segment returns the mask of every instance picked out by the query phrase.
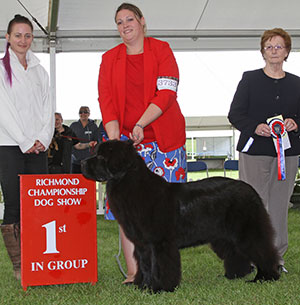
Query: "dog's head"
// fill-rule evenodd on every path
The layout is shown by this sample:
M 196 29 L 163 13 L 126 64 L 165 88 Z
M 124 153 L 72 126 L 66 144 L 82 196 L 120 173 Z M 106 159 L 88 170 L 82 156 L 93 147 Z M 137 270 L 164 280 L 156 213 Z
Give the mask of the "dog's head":
M 126 141 L 111 140 L 98 144 L 95 149 L 96 150 L 95 155 L 82 161 L 81 164 L 82 172 L 85 177 L 90 179 L 95 180 L 102 182 L 121 177 L 126 174 L 127 170 L 132 166 L 134 161 L 138 156 L 131 140 Z

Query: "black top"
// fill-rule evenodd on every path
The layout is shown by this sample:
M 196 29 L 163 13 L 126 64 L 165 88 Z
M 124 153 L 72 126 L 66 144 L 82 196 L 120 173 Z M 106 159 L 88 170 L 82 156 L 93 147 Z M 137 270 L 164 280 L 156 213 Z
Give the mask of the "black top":
M 254 138 L 254 142 L 246 153 L 252 155 L 261 155 L 276 156 L 276 151 L 274 146 L 272 137 L 267 137 L 259 136 L 254 133 L 257 126 L 261 123 L 267 123 L 267 119 L 278 115 L 282 115 L 284 119 L 291 118 L 295 120 L 300 130 L 300 77 L 286 72 L 284 77 L 280 79 L 274 79 L 267 76 L 261 68 L 257 70 L 245 72 L 238 86 L 231 105 L 228 117 L 233 126 L 241 132 L 237 147 L 237 151 L 242 151 L 250 137 Z M 291 144 L 291 148 L 284 151 L 286 156 L 300 155 L 300 147 L 299 132 L 292 131 L 288 133 Z
M 89 119 L 87 124 L 84 128 L 80 120 L 76 121 L 71 124 L 70 127 L 76 135 L 77 139 L 78 138 L 81 143 L 87 143 L 91 141 L 99 141 L 100 136 L 99 135 L 99 130 L 95 122 L 94 121 Z M 91 155 L 91 149 L 89 148 L 81 150 L 77 150 L 76 148 L 73 148 L 72 153 L 73 155 L 72 162 L 76 164 L 80 164 L 81 160 L 85 159 Z

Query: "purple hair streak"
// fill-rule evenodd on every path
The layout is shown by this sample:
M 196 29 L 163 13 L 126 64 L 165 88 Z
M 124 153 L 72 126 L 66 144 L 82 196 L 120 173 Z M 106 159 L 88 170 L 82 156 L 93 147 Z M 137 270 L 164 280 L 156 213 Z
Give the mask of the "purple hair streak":
M 9 42 L 7 42 L 5 55 L 4 56 L 1 60 L 3 61 L 3 63 L 6 73 L 6 78 L 11 88 L 12 84 L 12 72 L 10 62 L 9 46 L 10 46 Z
M 10 58 L 9 49 L 10 44 L 11 43 L 7 42 L 5 55 L 4 56 L 1 60 L 3 61 L 3 63 L 6 73 L 6 77 L 7 81 L 10 85 L 11 88 L 12 84 L 12 71 L 10 62 Z M 14 24 L 19 24 L 23 23 L 29 25 L 31 29 L 32 32 L 33 30 L 33 26 L 29 19 L 27 17 L 16 14 L 13 19 L 9 22 L 7 30 L 7 34 L 11 35 L 12 29 Z

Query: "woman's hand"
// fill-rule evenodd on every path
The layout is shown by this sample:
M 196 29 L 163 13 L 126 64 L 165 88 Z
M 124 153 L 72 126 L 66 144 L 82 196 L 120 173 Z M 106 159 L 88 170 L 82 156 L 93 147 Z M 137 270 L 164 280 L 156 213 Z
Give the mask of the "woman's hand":
M 133 145 L 136 146 L 143 141 L 144 137 L 144 131 L 143 129 L 154 121 L 162 115 L 162 110 L 156 105 L 152 103 L 150 103 L 148 107 L 143 114 L 139 119 L 135 126 L 133 128 L 132 132 L 129 134 L 130 138 L 134 143 Z
M 264 124 L 266 123 L 262 123 L 258 125 L 257 126 L 255 132 L 257 135 L 265 137 L 270 137 L 271 135 L 271 130 L 269 126 L 270 125 Z
M 133 132 L 129 134 L 131 140 L 134 142 L 133 145 L 136 146 L 142 142 L 144 138 L 144 133 L 143 126 L 142 126 L 138 124 L 136 125 L 135 125 L 132 131 Z
M 35 151 L 35 145 L 34 144 L 33 146 L 24 153 L 28 154 L 36 152 Z
M 36 149 L 37 153 L 36 151 L 37 155 L 39 152 L 44 152 L 45 150 L 45 146 L 38 140 L 36 140 L 35 143 L 35 145 L 34 145 Z
M 98 141 L 91 141 L 88 143 L 88 147 L 93 148 L 96 146 L 97 142 Z
M 288 118 L 284 120 L 284 124 L 287 132 L 294 131 L 298 131 L 298 127 L 294 120 L 290 118 Z
M 26 153 L 30 154 L 31 153 L 39 154 L 40 152 L 44 152 L 45 150 L 45 146 L 38 140 L 36 140 L 33 146 L 24 153 Z

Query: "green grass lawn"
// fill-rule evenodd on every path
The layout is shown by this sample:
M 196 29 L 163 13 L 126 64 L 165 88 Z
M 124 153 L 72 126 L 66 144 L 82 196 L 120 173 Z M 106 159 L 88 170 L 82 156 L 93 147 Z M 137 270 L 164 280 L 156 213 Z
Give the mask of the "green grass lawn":
M 261 284 L 248 283 L 244 281 L 254 278 L 254 274 L 249 275 L 246 279 L 236 280 L 228 280 L 223 276 L 224 272 L 222 263 L 208 246 L 186 249 L 181 251 L 182 267 L 182 280 L 178 289 L 172 293 L 150 294 L 146 291 L 140 291 L 131 286 L 120 285 L 123 279 L 113 255 L 118 252 L 118 224 L 114 221 L 105 221 L 102 216 L 98 216 L 97 222 L 98 238 L 98 272 L 99 280 L 95 286 L 88 283 L 82 284 L 57 285 L 49 286 L 28 287 L 26 292 L 21 288 L 20 284 L 14 280 L 10 263 L 1 237 L 0 242 L 0 304 L 26 304 L 30 305 L 43 304 L 95 304 L 116 305 L 120 304 L 137 305 L 146 304 L 161 305 L 168 304 L 173 305 L 177 304 L 184 305 L 189 304 L 206 305 L 257 304 L 261 305 L 276 304 L 280 305 L 289 304 L 300 305 L 300 247 L 299 238 L 300 210 L 293 209 L 289 210 L 289 249 L 285 257 L 288 274 L 283 274 L 280 280 L 276 282 L 269 282 Z

